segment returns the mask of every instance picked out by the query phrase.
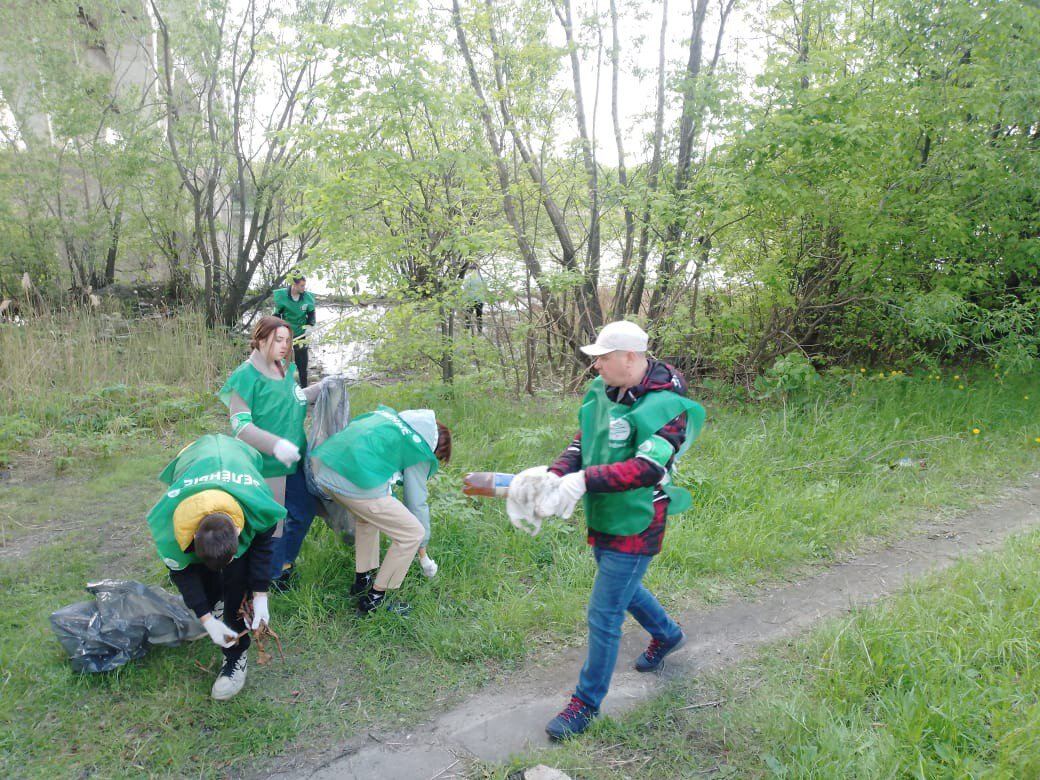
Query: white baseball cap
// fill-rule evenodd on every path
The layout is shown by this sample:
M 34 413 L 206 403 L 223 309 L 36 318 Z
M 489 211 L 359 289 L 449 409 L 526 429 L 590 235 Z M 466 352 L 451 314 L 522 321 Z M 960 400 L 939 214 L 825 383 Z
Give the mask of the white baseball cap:
M 580 347 L 581 351 L 587 355 L 595 357 L 615 351 L 623 351 L 646 352 L 648 345 L 648 335 L 637 325 L 628 321 L 617 321 L 605 325 L 598 335 L 594 344 Z

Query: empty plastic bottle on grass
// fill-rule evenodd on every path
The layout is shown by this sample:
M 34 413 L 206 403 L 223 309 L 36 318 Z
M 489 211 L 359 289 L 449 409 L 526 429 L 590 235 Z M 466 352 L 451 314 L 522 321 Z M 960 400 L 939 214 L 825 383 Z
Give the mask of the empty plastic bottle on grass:
M 508 493 L 509 486 L 514 476 L 513 474 L 492 472 L 473 472 L 465 474 L 464 478 L 463 493 L 467 495 L 497 497 L 505 497 Z

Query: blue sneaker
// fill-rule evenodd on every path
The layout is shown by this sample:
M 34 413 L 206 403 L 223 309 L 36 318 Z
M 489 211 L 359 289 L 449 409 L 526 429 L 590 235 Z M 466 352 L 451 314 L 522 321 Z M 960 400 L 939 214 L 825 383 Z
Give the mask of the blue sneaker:
M 653 638 L 646 651 L 635 660 L 635 669 L 640 672 L 647 672 L 656 670 L 661 667 L 666 656 L 683 645 L 688 637 L 681 631 L 679 637 L 670 642 L 663 641 Z
M 589 706 L 576 696 L 572 696 L 569 705 L 546 725 L 545 730 L 552 741 L 560 741 L 574 735 L 580 734 L 587 730 L 593 721 L 599 714 L 598 709 Z

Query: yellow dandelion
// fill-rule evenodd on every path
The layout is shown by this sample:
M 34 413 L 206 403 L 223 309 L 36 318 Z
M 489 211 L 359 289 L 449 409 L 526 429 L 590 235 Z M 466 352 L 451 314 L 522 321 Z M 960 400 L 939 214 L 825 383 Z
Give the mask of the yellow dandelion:
M 866 372 L 866 368 L 865 367 L 861 367 L 860 370 L 861 373 L 865 373 Z
M 1035 443 L 1040 443 L 1040 437 L 1036 437 L 1034 440 Z
M 973 428 L 972 431 L 973 434 L 977 435 L 980 433 L 980 429 L 978 428 Z
M 955 380 L 959 380 L 960 379 L 959 375 L 954 375 L 953 379 Z
M 878 376 L 881 378 L 884 378 L 885 376 L 884 372 L 880 372 Z
M 961 385 L 958 385 L 958 388 L 962 390 L 966 388 L 965 387 L 963 384 L 959 384 Z
M 1028 401 L 1030 397 L 1029 395 L 1025 395 L 1024 398 L 1024 400 Z

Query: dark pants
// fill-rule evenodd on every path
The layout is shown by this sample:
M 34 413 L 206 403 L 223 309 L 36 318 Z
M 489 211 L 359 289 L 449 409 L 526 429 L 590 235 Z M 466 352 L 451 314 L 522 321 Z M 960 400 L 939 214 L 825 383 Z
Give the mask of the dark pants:
M 307 345 L 293 346 L 294 361 L 297 368 L 298 380 L 301 387 L 307 387 L 307 375 L 309 358 Z
M 295 473 L 286 477 L 285 504 L 287 511 L 282 536 L 274 540 L 274 552 L 272 556 L 272 579 L 279 577 L 283 572 L 285 564 L 294 564 L 316 513 L 316 500 L 308 491 L 304 469 L 301 464 Z
M 224 604 L 223 622 L 237 634 L 245 630 L 246 624 L 239 612 L 247 590 L 249 553 L 239 558 L 233 559 L 231 563 L 221 571 L 213 571 L 202 565 L 198 565 L 208 604 L 211 610 L 217 602 L 223 600 Z M 225 657 L 236 658 L 250 646 L 250 638 L 248 634 L 239 639 L 238 645 L 223 649 Z

